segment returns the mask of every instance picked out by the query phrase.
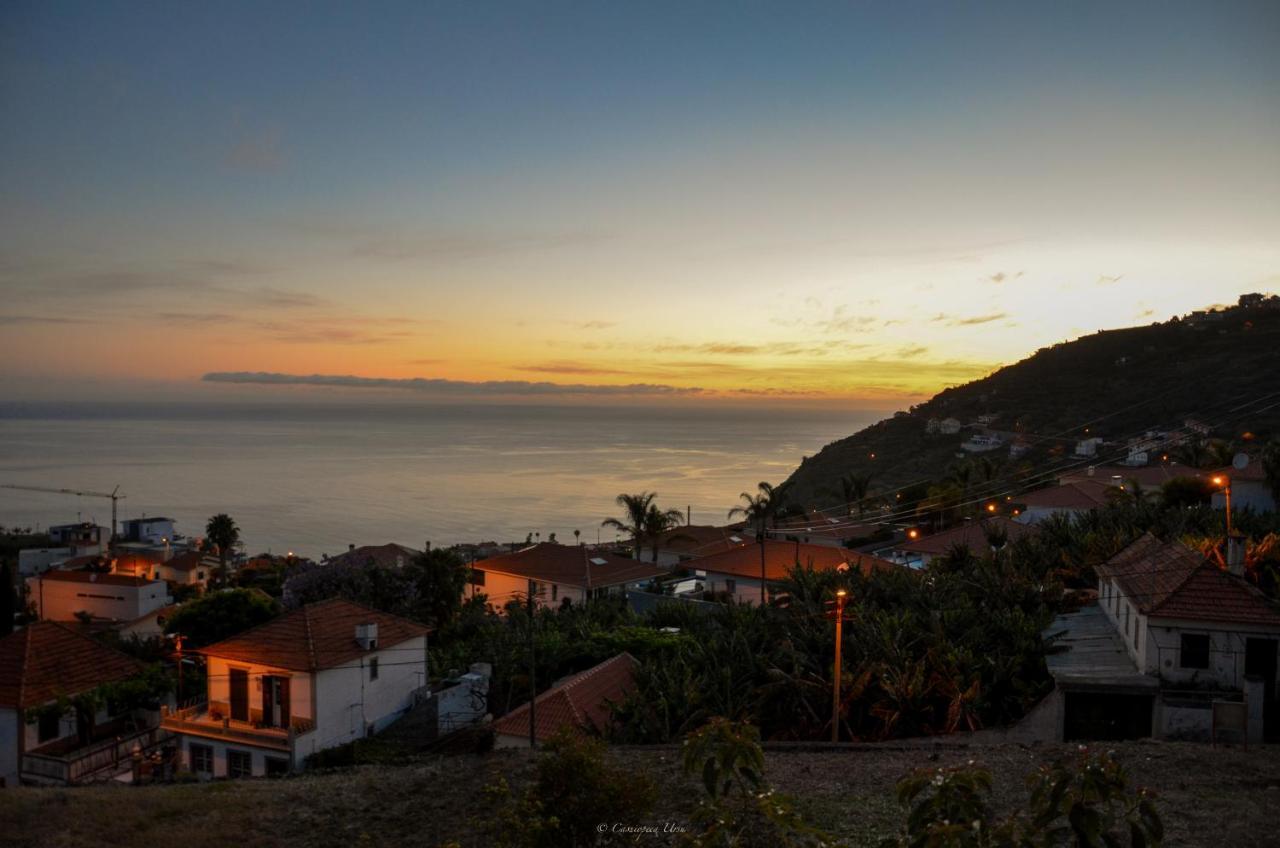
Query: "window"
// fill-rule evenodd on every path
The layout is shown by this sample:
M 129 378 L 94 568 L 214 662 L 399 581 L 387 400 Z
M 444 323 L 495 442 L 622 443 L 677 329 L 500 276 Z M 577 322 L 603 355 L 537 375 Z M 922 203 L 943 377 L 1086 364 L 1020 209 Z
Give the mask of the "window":
M 484 586 L 485 584 L 486 572 L 479 570 L 473 568 L 470 573 L 470 583 L 474 586 Z
M 1207 669 L 1209 665 L 1210 642 L 1208 634 L 1181 634 L 1180 668 Z
M 370 681 L 378 679 L 379 670 L 378 659 L 377 657 L 372 657 L 369 662 L 369 677 Z
M 735 593 L 736 587 L 736 579 L 727 579 L 725 583 L 726 588 L 726 592 L 731 594 Z
M 40 713 L 38 724 L 38 740 L 40 744 L 57 738 L 61 735 L 60 728 L 62 715 L 53 710 L 47 710 Z
M 271 757 L 264 757 L 265 774 L 269 777 L 277 777 L 289 774 L 289 761 L 283 758 Z
M 191 743 L 189 749 L 190 768 L 193 773 L 209 775 L 213 775 L 213 750 L 211 746 L 201 744 Z
M 231 778 L 252 777 L 252 752 L 228 749 L 226 753 L 227 759 L 227 776 Z

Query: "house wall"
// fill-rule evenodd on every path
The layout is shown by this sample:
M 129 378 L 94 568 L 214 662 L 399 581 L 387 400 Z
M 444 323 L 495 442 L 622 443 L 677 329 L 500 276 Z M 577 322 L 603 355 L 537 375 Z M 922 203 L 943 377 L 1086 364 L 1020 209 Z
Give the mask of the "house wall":
M 1241 480 L 1231 481 L 1231 499 L 1233 511 L 1249 509 L 1255 512 L 1274 512 L 1276 508 L 1276 502 L 1268 486 L 1263 481 Z M 1225 495 L 1221 492 L 1214 492 L 1211 502 L 1213 507 L 1219 509 L 1225 509 Z
M 1155 619 L 1147 624 L 1147 642 L 1149 646 L 1142 669 L 1147 673 L 1158 674 L 1165 680 L 1176 684 L 1197 685 L 1212 685 L 1219 688 L 1235 690 L 1243 688 L 1246 644 L 1248 638 L 1267 638 L 1280 640 L 1280 628 L 1246 625 L 1247 630 L 1234 627 L 1165 619 Z M 1189 669 L 1181 667 L 1181 637 L 1184 633 L 1208 635 L 1210 645 L 1208 669 Z M 1280 680 L 1280 667 L 1276 676 Z
M 300 760 L 312 753 L 366 736 L 370 725 L 375 733 L 383 729 L 413 705 L 413 694 L 427 683 L 426 637 L 417 637 L 363 656 L 345 665 L 316 673 L 316 730 L 300 740 L 296 749 Z M 378 680 L 369 680 L 369 660 L 378 657 L 379 671 Z
M 191 744 L 207 746 L 212 749 L 213 761 L 213 772 L 196 775 L 202 778 L 220 778 L 227 777 L 227 750 L 247 752 L 251 757 L 252 776 L 262 776 L 266 774 L 267 758 L 290 762 L 290 754 L 276 749 L 260 748 L 237 741 L 227 741 L 215 738 L 181 734 L 178 738 L 179 756 L 179 767 L 189 770 L 193 769 L 190 751 Z M 290 770 L 296 767 L 291 764 Z
M 708 572 L 703 579 L 704 592 L 730 592 L 735 602 L 740 603 L 759 604 L 761 600 L 761 581 L 757 578 L 752 578 Z
M 158 581 L 135 587 L 102 583 L 53 581 L 34 577 L 28 579 L 31 600 L 36 605 L 39 616 L 44 619 L 59 621 L 74 620 L 76 612 L 87 611 L 96 617 L 126 621 L 132 621 L 171 602 L 165 582 Z
M 59 547 L 55 548 L 30 548 L 19 551 L 18 568 L 19 574 L 23 577 L 30 577 L 47 571 L 56 563 L 69 559 L 73 554 L 71 547 Z
M 488 602 L 496 608 L 501 608 L 512 599 L 523 600 L 527 597 L 529 581 L 525 578 L 494 572 L 484 572 L 481 561 L 473 569 L 484 574 L 485 583 L 482 587 L 468 584 L 464 591 L 464 598 L 469 598 L 477 594 L 488 595 Z M 574 603 L 582 602 L 584 593 L 580 587 L 548 583 L 537 583 L 537 603 L 542 606 L 559 606 L 565 597 L 570 597 Z
M 1027 506 L 1014 520 L 1022 524 L 1036 524 L 1056 514 L 1065 514 L 1071 516 L 1086 510 L 1070 507 Z
M 21 732 L 22 724 L 18 711 L 11 708 L 0 708 L 0 781 L 6 787 L 18 786 Z
M 233 662 L 217 657 L 208 657 L 208 680 L 207 689 L 210 708 L 217 708 L 225 715 L 229 715 L 230 705 L 230 669 L 246 669 L 249 673 L 248 698 L 249 717 L 251 721 L 260 721 L 262 716 L 262 676 L 287 676 L 290 680 L 290 718 L 314 719 L 312 701 L 312 678 L 310 673 L 273 667 L 257 664 Z

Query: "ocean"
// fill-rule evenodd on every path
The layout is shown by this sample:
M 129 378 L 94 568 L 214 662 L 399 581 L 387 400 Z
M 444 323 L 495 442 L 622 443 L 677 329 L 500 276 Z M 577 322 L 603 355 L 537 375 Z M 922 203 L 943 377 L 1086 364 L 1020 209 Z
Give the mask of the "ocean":
M 575 528 L 586 542 L 612 539 L 615 531 L 599 529 L 602 519 L 618 514 L 613 500 L 619 492 L 657 491 L 662 508 L 691 509 L 694 523 L 722 522 L 742 491 L 785 479 L 804 456 L 877 420 L 877 413 L 821 410 L 480 405 L 322 404 L 296 402 L 272 404 L 0 404 L 0 483 L 121 493 L 119 518 L 161 515 L 176 519 L 179 534 L 200 536 L 209 515 L 226 511 L 238 521 L 247 553 L 294 551 L 310 557 L 338 553 L 351 544 L 398 542 L 416 547 L 482 540 L 522 541 L 530 531 L 572 542 Z M 109 500 L 0 489 L 0 525 L 41 527 L 83 519 L 110 522 Z

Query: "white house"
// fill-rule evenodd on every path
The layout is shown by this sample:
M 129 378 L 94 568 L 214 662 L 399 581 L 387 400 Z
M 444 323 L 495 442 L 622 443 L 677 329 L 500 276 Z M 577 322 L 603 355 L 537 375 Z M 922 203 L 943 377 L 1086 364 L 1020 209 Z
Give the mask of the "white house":
M 1006 545 L 1034 532 L 1034 528 L 1017 522 L 1004 516 L 994 516 L 980 521 L 972 521 L 953 528 L 925 536 L 911 536 L 877 551 L 877 555 L 891 562 L 914 568 L 925 568 L 934 558 L 943 556 L 958 548 L 966 548 L 977 557 L 990 553 L 992 540 L 1003 536 Z
M 1024 524 L 1035 524 L 1052 515 L 1063 514 L 1072 516 L 1105 506 L 1114 495 L 1112 486 L 1103 480 L 1082 479 L 1038 490 L 1016 497 L 1020 510 L 1015 520 Z
M 526 599 L 532 594 L 539 605 L 556 606 L 567 600 L 577 603 L 595 595 L 622 593 L 628 588 L 636 588 L 669 574 L 666 568 L 582 546 L 542 542 L 511 553 L 492 557 L 472 563 L 472 580 L 464 590 L 465 599 L 483 594 L 494 607 L 501 608 L 509 601 Z
M 121 541 L 126 542 L 158 543 L 162 544 L 167 540 L 171 542 L 175 539 L 175 525 L 173 519 L 162 517 L 128 519 L 121 521 Z
M 975 434 L 960 445 L 962 450 L 973 453 L 989 452 L 1000 448 L 1005 442 L 1004 438 L 997 434 L 988 433 L 984 434 Z
M 201 777 L 240 777 L 283 774 L 301 768 L 311 754 L 377 733 L 409 709 L 427 689 L 427 627 L 341 599 L 331 599 L 306 606 L 199 651 L 207 659 L 207 702 L 166 715 L 161 726 L 178 737 L 180 765 Z
M 161 741 L 155 712 L 123 711 L 112 715 L 105 704 L 93 717 L 77 717 L 74 711 L 60 712 L 56 706 L 60 698 L 70 698 L 103 685 L 132 678 L 144 670 L 139 662 L 57 622 L 37 622 L 0 639 L 0 787 L 30 784 L 70 784 L 119 773 L 121 762 L 127 770 L 134 745 L 146 750 Z
M 1082 457 L 1092 457 L 1096 456 L 1098 449 L 1103 443 L 1103 439 L 1099 437 L 1093 437 L 1077 441 L 1074 450 L 1075 456 Z
M 95 571 L 71 571 L 53 570 L 27 579 L 31 599 L 40 618 L 57 621 L 75 620 L 77 613 L 87 613 L 95 618 L 122 621 L 132 621 L 171 603 L 167 585 L 163 580 L 151 580 L 146 577 Z
M 766 586 L 782 581 L 798 566 L 823 571 L 839 569 L 843 567 L 860 568 L 864 574 L 897 567 L 892 563 L 871 555 L 825 545 L 769 539 L 763 542 L 750 544 L 694 560 L 687 565 L 701 585 L 704 594 L 730 597 L 738 603 L 760 603 L 762 599 L 762 574 Z

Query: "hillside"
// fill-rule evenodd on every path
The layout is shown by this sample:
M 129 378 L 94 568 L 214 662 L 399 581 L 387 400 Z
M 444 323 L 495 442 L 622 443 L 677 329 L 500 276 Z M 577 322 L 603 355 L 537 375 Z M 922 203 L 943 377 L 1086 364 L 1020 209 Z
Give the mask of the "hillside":
M 17 848 L 180 845 L 189 848 L 235 845 L 257 848 L 280 846 L 448 846 L 475 848 L 492 844 L 475 823 L 495 815 L 484 788 L 504 778 L 518 788 L 530 778 L 530 761 L 524 752 L 500 751 L 485 755 L 430 756 L 412 763 L 313 773 L 294 778 L 242 780 L 129 788 L 121 785 L 58 789 L 8 789 L 0 792 L 0 843 Z M 958 765 L 972 758 L 994 771 L 994 803 L 1006 813 L 1027 797 L 1023 776 L 1074 747 L 1007 744 L 980 748 L 945 747 L 940 749 L 867 746 L 835 751 L 768 751 L 764 771 L 777 790 L 793 795 L 805 819 L 853 846 L 872 846 L 894 833 L 902 819 L 894 798 L 894 781 L 915 768 Z M 1192 743 L 1121 742 L 1107 745 L 1137 785 L 1154 789 L 1170 846 L 1259 846 L 1280 844 L 1271 814 L 1280 787 L 1280 767 L 1272 750 L 1215 749 Z M 652 776 L 664 788 L 648 820 L 624 824 L 691 827 L 690 818 L 702 789 L 680 773 L 676 748 L 611 748 L 610 756 L 622 767 Z M 649 834 L 621 844 L 664 846 L 678 843 L 675 834 Z
M 841 502 L 839 478 L 849 473 L 873 475 L 872 491 L 881 492 L 942 475 L 960 451 L 960 444 L 976 430 L 969 426 L 981 416 L 996 416 L 990 427 L 1009 438 L 1021 433 L 1032 449 L 1019 462 L 1039 470 L 1070 461 L 1076 439 L 1098 436 L 1119 442 L 1150 429 L 1174 429 L 1190 417 L 1214 426 L 1211 436 L 1242 444 L 1261 442 L 1280 432 L 1280 397 L 1258 400 L 1280 390 L 1280 300 L 1274 297 L 1255 305 L 1193 315 L 1147 326 L 1104 331 L 1037 351 L 1034 355 L 973 382 L 944 390 L 928 401 L 827 446 L 804 461 L 789 479 L 792 502 L 823 506 Z M 955 418 L 967 426 L 956 434 L 927 433 L 930 419 Z M 1006 447 L 985 455 L 1003 461 L 1010 456 Z M 1116 447 L 1102 455 L 1115 455 Z

